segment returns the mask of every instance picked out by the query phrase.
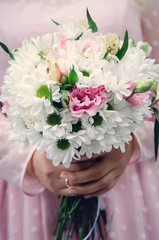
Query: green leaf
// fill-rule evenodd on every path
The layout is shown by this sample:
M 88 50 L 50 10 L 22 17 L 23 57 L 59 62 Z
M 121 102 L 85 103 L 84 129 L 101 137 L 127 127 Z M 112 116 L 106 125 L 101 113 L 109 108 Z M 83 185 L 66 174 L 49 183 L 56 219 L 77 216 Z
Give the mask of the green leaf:
M 62 75 L 60 79 L 60 83 L 63 84 L 65 84 L 65 86 L 68 82 L 68 77 L 66 75 Z
M 131 47 L 135 47 L 135 43 L 134 39 L 132 39 L 130 47 L 133 48 Z
M 59 83 L 55 84 L 60 87 L 61 90 L 64 90 L 71 87 L 73 86 L 70 84 L 60 85 Z
M 87 9 L 87 17 L 89 28 L 92 29 L 92 32 L 98 32 L 98 29 L 95 22 L 94 22 L 89 13 L 88 8 Z
M 4 43 L 0 42 L 0 45 L 5 52 L 7 52 L 12 60 L 15 60 L 14 55 L 13 55 L 11 51 L 10 53 L 10 51 L 6 45 Z
M 78 80 L 78 76 L 74 69 L 74 64 L 73 67 L 69 74 L 68 79 L 68 83 L 72 85 L 76 84 Z
M 154 80 L 153 86 L 153 90 L 156 96 L 157 96 L 157 94 L 158 84 L 159 83 Z
M 51 19 L 53 22 L 54 23 L 57 25 L 59 25 L 61 24 L 55 21 L 51 18 Z
M 116 55 L 120 61 L 122 58 L 123 58 L 128 48 L 129 43 L 128 36 L 128 31 L 126 31 L 125 34 L 123 44 L 120 50 L 119 49 Z
M 111 49 L 107 50 L 103 58 L 104 59 L 106 59 L 108 55 L 111 50 L 109 50 Z
M 39 87 L 37 91 L 37 94 L 36 94 L 38 98 L 46 97 L 44 98 L 47 99 L 48 99 L 50 95 L 50 92 L 47 86 L 45 85 L 43 85 Z
M 45 61 L 43 60 L 47 60 L 47 58 L 41 55 L 41 57 L 40 55 L 41 60 Z
M 83 34 L 83 31 L 82 33 L 74 40 L 79 40 Z
M 159 139 L 159 122 L 156 118 L 154 129 L 154 138 L 155 152 L 155 160 L 157 160 L 158 151 Z
M 152 108 L 154 112 L 154 114 L 158 122 L 159 122 L 159 114 L 158 109 L 154 108 Z
M 41 60 L 47 60 L 47 58 L 43 56 L 43 52 L 38 53 L 39 57 L 40 55 Z
M 85 71 L 81 71 L 83 75 L 84 76 L 89 77 L 90 76 L 89 72 Z

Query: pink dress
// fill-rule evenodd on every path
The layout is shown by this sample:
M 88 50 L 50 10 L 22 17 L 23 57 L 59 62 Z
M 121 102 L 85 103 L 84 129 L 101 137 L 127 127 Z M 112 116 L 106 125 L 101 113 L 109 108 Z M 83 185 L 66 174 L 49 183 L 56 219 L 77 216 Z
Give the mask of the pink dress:
M 88 7 L 91 14 L 102 32 L 115 32 L 123 38 L 125 29 L 128 29 L 130 37 L 136 40 L 142 40 L 142 32 L 143 30 L 144 38 L 151 42 L 155 50 L 154 55 L 159 47 L 158 43 L 159 35 L 159 28 L 151 33 L 151 28 L 157 21 L 159 10 L 159 2 L 156 0 L 156 5 L 150 14 L 151 21 L 144 18 L 144 27 L 141 23 L 136 10 L 128 4 L 127 0 L 113 0 L 109 1 L 97 0 L 78 0 L 60 1 L 52 0 L 40 1 L 32 0 L 24 1 L 1 0 L 0 7 L 0 41 L 5 42 L 10 49 L 20 46 L 22 38 L 27 38 L 55 31 L 57 27 L 49 20 L 52 18 L 58 22 L 67 22 L 70 17 L 77 19 L 85 18 L 86 7 Z M 54 240 L 53 233 L 53 229 L 56 219 L 59 203 L 55 195 L 47 190 L 36 180 L 26 175 L 25 172 L 26 166 L 34 150 L 30 145 L 29 151 L 24 151 L 21 144 L 9 142 L 8 138 L 9 134 L 6 118 L 0 113 L 0 217 L 0 240 Z M 154 162 L 153 135 L 153 123 L 147 122 L 142 130 L 135 133 L 137 139 L 141 149 L 133 155 L 129 165 L 124 173 L 112 191 L 114 215 L 112 223 L 108 231 L 107 236 L 108 240 L 155 240 L 159 239 L 159 229 L 158 225 L 159 217 L 159 160 Z M 8 57 L 0 48 L 0 83 L 2 84 L 3 75 L 7 66 Z M 153 41 L 151 41 L 151 35 L 153 35 Z M 106 198 L 103 198 L 106 204 Z

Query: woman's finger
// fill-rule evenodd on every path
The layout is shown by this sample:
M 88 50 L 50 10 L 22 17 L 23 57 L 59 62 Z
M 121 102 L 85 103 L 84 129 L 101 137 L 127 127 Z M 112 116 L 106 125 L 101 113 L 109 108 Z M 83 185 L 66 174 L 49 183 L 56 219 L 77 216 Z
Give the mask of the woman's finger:
M 112 159 L 104 156 L 100 156 L 95 160 L 89 168 L 85 168 L 83 171 L 72 172 L 64 170 L 61 174 L 60 176 L 63 178 L 68 178 L 70 182 L 71 185 L 76 185 L 83 184 L 89 182 L 96 181 L 100 179 L 109 173 L 109 172 L 118 168 L 121 166 L 121 162 L 119 161 L 112 161 Z

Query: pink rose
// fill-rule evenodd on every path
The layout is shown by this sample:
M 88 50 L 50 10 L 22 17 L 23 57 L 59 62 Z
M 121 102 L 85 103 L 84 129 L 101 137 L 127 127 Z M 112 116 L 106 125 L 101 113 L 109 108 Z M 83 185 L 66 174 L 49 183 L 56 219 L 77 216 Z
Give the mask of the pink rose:
M 73 89 L 73 90 L 70 94 L 70 99 L 71 101 L 69 106 L 71 111 L 72 116 L 80 118 L 83 114 L 87 113 L 90 117 L 91 116 L 97 115 L 96 114 L 100 108 L 100 107 L 102 104 L 107 102 L 105 86 L 100 86 L 96 88 L 89 87 L 81 88 L 82 89 L 77 88 Z

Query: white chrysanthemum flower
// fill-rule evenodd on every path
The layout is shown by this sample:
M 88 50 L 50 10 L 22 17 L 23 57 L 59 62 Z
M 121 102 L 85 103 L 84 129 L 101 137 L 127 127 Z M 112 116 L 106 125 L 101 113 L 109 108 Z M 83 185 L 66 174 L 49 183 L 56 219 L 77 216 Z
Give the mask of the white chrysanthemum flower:
M 123 95 L 125 96 L 129 96 L 131 92 L 127 89 L 131 86 L 128 82 L 127 79 L 120 79 L 116 76 L 110 71 L 105 71 L 105 69 L 103 69 L 104 75 L 105 84 L 104 85 L 107 91 L 108 92 L 112 92 L 114 96 L 114 101 L 117 102 L 121 101 L 123 99 Z
M 84 20 L 82 21 L 78 21 L 80 22 L 73 21 L 69 23 L 65 24 L 62 24 L 58 26 L 59 28 L 59 33 L 62 35 L 66 36 L 66 37 L 71 39 L 75 39 L 82 33 L 88 29 L 89 27 L 86 21 Z
M 93 88 L 97 87 L 101 85 L 103 85 L 103 75 L 102 68 L 104 64 L 104 61 L 100 60 L 94 61 L 91 59 L 80 59 L 82 60 L 77 62 L 77 66 L 76 71 L 78 75 L 78 81 L 76 85 L 80 88 L 85 87 L 93 87 Z

